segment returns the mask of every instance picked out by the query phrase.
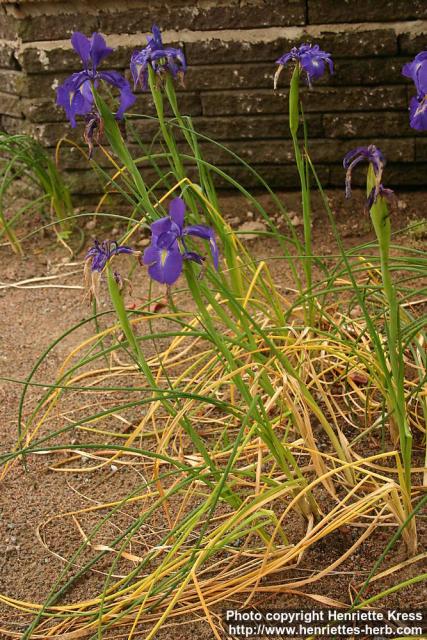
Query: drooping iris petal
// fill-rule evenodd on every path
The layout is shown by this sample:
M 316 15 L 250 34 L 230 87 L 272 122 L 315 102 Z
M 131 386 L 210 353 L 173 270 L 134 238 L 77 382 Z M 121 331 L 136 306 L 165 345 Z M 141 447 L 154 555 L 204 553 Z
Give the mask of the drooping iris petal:
M 213 260 L 215 269 L 218 269 L 219 263 L 219 250 L 217 245 L 214 231 L 209 227 L 205 225 L 196 224 L 184 227 L 182 233 L 183 237 L 188 236 L 198 237 L 205 240 L 209 240 L 209 245 Z
M 419 131 L 423 131 L 427 130 L 427 95 L 421 100 L 414 96 L 411 100 L 409 108 L 410 116 L 410 126 L 414 129 Z
M 144 252 L 143 260 L 144 264 L 148 266 L 148 273 L 153 279 L 162 284 L 173 285 L 181 274 L 183 266 L 183 256 L 178 248 L 166 249 L 168 248 L 161 248 L 152 244 Z
M 384 187 L 381 183 L 378 188 L 373 187 L 368 197 L 367 202 L 367 209 L 369 210 L 375 202 L 379 195 L 390 200 L 395 196 L 393 190 Z
M 192 225 L 185 227 L 183 234 L 198 237 L 209 241 L 209 245 L 213 260 L 214 265 L 216 270 L 218 270 L 219 262 L 219 252 L 214 233 L 212 229 L 206 226 L 202 225 Z
M 209 243 L 215 269 L 218 270 L 219 264 L 219 249 L 214 235 L 212 232 L 212 236 L 209 239 Z
M 214 264 L 216 270 L 218 270 L 219 262 L 219 252 L 215 237 L 213 230 L 209 227 L 202 225 L 191 225 L 184 228 L 183 235 L 188 235 L 198 237 L 209 241 L 209 245 L 213 260 Z
M 368 146 L 360 146 L 350 151 L 344 156 L 343 163 L 344 168 L 346 169 L 365 160 L 372 163 L 375 173 L 381 172 L 386 163 L 385 157 L 379 148 L 374 145 L 370 145 Z
M 183 231 L 183 235 L 190 235 L 198 237 L 204 239 L 209 239 L 213 232 L 208 226 L 202 225 L 197 224 L 193 225 L 186 226 Z
M 189 260 L 195 262 L 200 265 L 202 265 L 205 259 L 201 256 L 195 252 L 191 251 L 186 251 L 183 255 L 184 260 Z
M 130 247 L 122 245 L 119 245 L 115 242 L 111 244 L 115 244 L 117 246 L 112 250 L 112 254 L 116 255 L 119 254 L 130 254 L 134 253 L 134 249 Z
M 375 184 L 370 193 L 367 200 L 367 206 L 369 210 L 380 195 L 388 197 L 394 192 L 383 187 L 382 182 L 382 177 L 383 171 L 386 161 L 382 152 L 374 145 L 370 145 L 366 147 L 359 147 L 349 152 L 344 156 L 343 165 L 346 170 L 345 187 L 345 194 L 347 198 L 351 197 L 351 179 L 353 170 L 360 162 L 367 162 L 372 166 L 375 177 Z
M 120 90 L 120 98 L 119 108 L 116 113 L 117 119 L 122 119 L 125 111 L 134 104 L 136 97 L 133 93 L 127 80 L 119 73 L 115 71 L 108 71 L 98 73 L 99 78 Z
M 346 170 L 346 177 L 345 181 L 346 189 L 346 198 L 351 198 L 351 179 L 353 169 L 361 162 L 367 162 L 371 164 L 374 170 L 376 180 L 377 192 L 381 183 L 383 170 L 386 162 L 384 155 L 375 145 L 371 145 L 364 147 L 358 147 L 345 155 L 343 161 L 343 165 Z
M 87 87 L 87 77 L 85 72 L 79 72 L 73 74 L 61 85 L 57 89 L 57 104 L 65 109 L 66 114 L 72 126 L 76 127 L 76 115 L 85 115 L 91 111 L 93 106 L 93 96 L 89 85 L 89 95 L 86 89 Z

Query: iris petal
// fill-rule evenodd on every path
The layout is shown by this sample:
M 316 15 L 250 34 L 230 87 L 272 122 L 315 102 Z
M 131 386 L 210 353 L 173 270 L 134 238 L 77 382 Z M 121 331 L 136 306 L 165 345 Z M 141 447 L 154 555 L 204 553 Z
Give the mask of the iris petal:
M 183 266 L 183 256 L 178 249 L 169 250 L 165 248 L 161 248 L 151 245 L 145 250 L 143 260 L 144 264 L 148 265 L 148 273 L 153 279 L 162 284 L 173 285 L 181 274 Z
M 120 101 L 119 108 L 116 113 L 116 117 L 120 120 L 123 116 L 125 111 L 134 104 L 136 97 L 133 93 L 127 80 L 119 73 L 115 71 L 108 71 L 106 72 L 99 72 L 99 77 L 111 85 L 119 89 L 120 93 Z
M 414 83 L 416 87 L 418 97 L 423 98 L 427 93 L 427 51 L 422 51 L 415 56 L 414 60 L 404 65 L 402 69 L 402 75 L 411 79 Z
M 177 197 L 172 200 L 169 206 L 169 216 L 182 231 L 184 222 L 185 210 L 186 207 L 183 198 Z
M 90 59 L 91 41 L 83 33 L 79 32 L 74 32 L 71 37 L 71 43 L 75 51 L 77 52 L 86 68 Z
M 183 231 L 183 235 L 189 235 L 199 237 L 203 239 L 208 239 L 213 235 L 212 229 L 204 225 L 188 225 Z
M 112 53 L 113 49 L 107 46 L 104 38 L 101 34 L 97 33 L 93 33 L 91 43 L 90 53 L 93 69 L 95 71 L 100 62 L 111 53 Z
M 157 220 L 151 224 L 151 231 L 153 236 L 159 236 L 170 231 L 171 229 L 171 219 L 167 216 Z

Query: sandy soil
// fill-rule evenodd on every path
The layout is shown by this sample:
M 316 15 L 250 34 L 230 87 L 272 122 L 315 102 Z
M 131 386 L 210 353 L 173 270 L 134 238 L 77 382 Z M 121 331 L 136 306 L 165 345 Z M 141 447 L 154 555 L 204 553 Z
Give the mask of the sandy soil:
M 73 259 L 51 235 L 26 241 L 24 258 L 17 257 L 5 246 L 0 246 L 1 274 L 0 297 L 0 363 L 2 380 L 0 384 L 0 451 L 6 452 L 14 447 L 17 436 L 17 414 L 22 383 L 36 361 L 49 344 L 72 325 L 91 315 L 91 310 L 82 299 L 82 253 Z M 132 490 L 140 478 L 132 468 L 113 475 L 108 469 L 93 473 L 60 474 L 50 471 L 51 456 L 32 456 L 26 471 L 19 463 L 3 482 L 0 494 L 0 593 L 23 600 L 39 602 L 48 592 L 64 564 L 55 554 L 67 556 L 81 539 L 61 522 L 48 524 L 41 540 L 37 527 L 52 515 L 69 509 L 71 503 L 76 509 L 85 505 L 89 496 L 91 500 L 102 499 L 107 491 L 112 500 Z M 360 581 L 370 569 L 389 538 L 390 532 L 383 531 L 371 539 L 332 576 L 313 586 L 312 592 L 325 594 L 332 598 L 345 599 L 353 583 Z M 330 197 L 345 245 L 354 246 L 372 238 L 369 220 L 362 212 L 363 195 L 359 194 L 348 204 L 339 193 L 331 192 Z M 401 228 L 426 216 L 425 193 L 407 193 L 399 196 L 399 205 L 393 215 L 394 228 Z M 300 571 L 331 561 L 352 543 L 343 533 L 313 548 Z M 338 252 L 319 202 L 314 201 L 314 245 L 318 254 L 332 256 Z M 283 261 L 276 260 L 279 251 L 273 242 L 255 238 L 249 242 L 256 257 L 268 261 L 276 278 L 285 286 L 288 279 Z M 170 628 L 166 626 L 155 638 L 190 638 L 194 636 L 209 639 L 214 637 L 205 619 Z M 51 382 L 60 361 L 75 343 L 76 336 L 70 335 L 44 361 L 35 379 L 41 384 Z M 253 220 L 252 211 L 241 198 L 225 197 L 222 205 L 236 227 Z M 399 592 L 388 599 L 387 606 L 418 606 L 427 599 L 423 587 L 418 585 Z M 72 599 L 95 595 L 103 579 L 102 575 L 92 574 L 79 580 L 73 588 Z M 268 607 L 310 607 L 312 603 L 297 597 L 278 595 L 261 598 Z M 25 627 L 25 620 L 0 604 L 0 621 L 19 634 Z M 424 248 L 425 238 L 407 232 L 398 242 Z M 300 216 L 297 194 L 280 194 L 290 210 Z M 99 226 L 86 230 L 87 246 L 95 235 L 108 233 L 113 238 L 116 229 L 103 230 Z M 40 388 L 33 387 L 28 390 L 26 413 L 40 397 Z M 400 543 L 385 566 L 403 559 L 406 553 Z M 420 554 L 425 548 L 427 537 L 424 523 L 420 520 Z M 80 339 L 92 335 L 93 327 L 89 322 L 78 333 Z M 398 577 L 408 577 L 418 570 L 416 566 L 404 570 Z M 56 278 L 19 285 L 24 279 L 54 277 Z M 144 296 L 144 290 L 135 289 L 135 299 Z

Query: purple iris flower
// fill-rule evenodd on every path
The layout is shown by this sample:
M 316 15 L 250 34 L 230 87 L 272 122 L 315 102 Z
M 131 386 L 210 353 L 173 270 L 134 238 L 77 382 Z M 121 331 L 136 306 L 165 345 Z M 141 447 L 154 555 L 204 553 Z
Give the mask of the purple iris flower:
M 290 61 L 294 61 L 298 62 L 302 70 L 306 73 L 308 85 L 311 87 L 312 81 L 321 77 L 325 71 L 325 63 L 327 63 L 331 74 L 334 72 L 333 62 L 330 54 L 320 49 L 319 45 L 302 44 L 298 47 L 293 47 L 291 51 L 281 56 L 276 62 L 279 66 L 274 77 L 274 89 L 276 89 L 279 76 L 286 64 Z
M 147 46 L 140 51 L 136 51 L 132 54 L 130 66 L 135 88 L 139 83 L 145 91 L 148 87 L 148 68 L 149 64 L 157 74 L 161 76 L 169 72 L 175 80 L 178 76 L 182 80 L 187 68 L 186 61 L 182 49 L 170 47 L 164 47 L 159 27 L 153 24 L 152 31 L 152 35 L 147 37 Z
M 375 176 L 375 185 L 368 196 L 367 205 L 369 210 L 380 195 L 388 197 L 393 196 L 393 191 L 389 189 L 384 188 L 381 181 L 384 167 L 386 163 L 383 153 L 374 145 L 370 145 L 366 147 L 358 147 L 352 150 L 345 155 L 343 161 L 343 165 L 346 170 L 345 191 L 346 198 L 351 197 L 351 179 L 353 170 L 360 162 L 367 162 L 372 165 Z
M 143 264 L 148 265 L 149 275 L 155 280 L 163 284 L 172 285 L 179 277 L 182 272 L 184 260 L 190 260 L 199 264 L 203 264 L 204 258 L 198 254 L 187 249 L 185 241 L 188 236 L 198 237 L 209 241 L 212 256 L 215 268 L 218 269 L 219 254 L 213 230 L 205 225 L 196 225 L 184 226 L 185 204 L 182 198 L 178 197 L 171 201 L 169 208 L 169 215 L 154 222 L 151 226 L 152 234 L 151 243 L 146 249 L 143 256 Z
M 128 108 L 133 104 L 136 99 L 127 80 L 119 73 L 115 71 L 98 71 L 97 68 L 101 61 L 110 54 L 113 50 L 107 46 L 104 38 L 98 33 L 94 33 L 90 39 L 80 32 L 74 32 L 71 38 L 71 42 L 75 50 L 79 55 L 83 64 L 83 70 L 72 74 L 57 88 L 57 104 L 64 108 L 72 127 L 76 127 L 76 115 L 86 115 L 93 111 L 94 100 L 92 90 L 92 85 L 96 88 L 101 80 L 120 90 L 120 102 L 116 117 L 120 120 Z
M 96 271 L 101 272 L 111 257 L 122 253 L 129 254 L 135 253 L 133 249 L 129 247 L 120 245 L 115 241 L 104 241 L 100 243 L 98 240 L 94 240 L 94 245 L 88 252 L 85 257 L 85 260 L 92 260 L 91 267 L 92 272 Z

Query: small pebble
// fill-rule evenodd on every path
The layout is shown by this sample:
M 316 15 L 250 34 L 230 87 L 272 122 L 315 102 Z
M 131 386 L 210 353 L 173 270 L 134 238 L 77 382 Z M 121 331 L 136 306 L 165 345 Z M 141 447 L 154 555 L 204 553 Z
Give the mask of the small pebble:
M 303 222 L 299 216 L 296 216 L 290 219 L 291 223 L 294 226 L 299 226 L 303 225 Z

